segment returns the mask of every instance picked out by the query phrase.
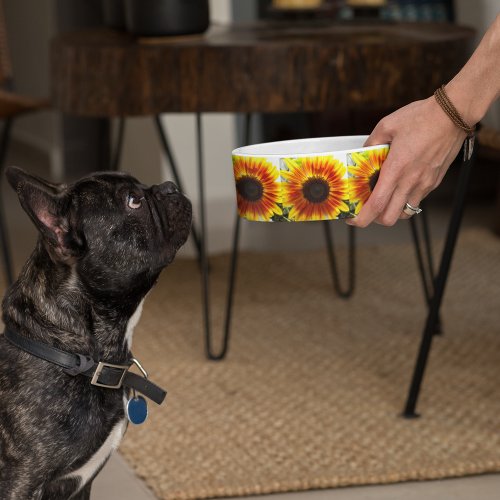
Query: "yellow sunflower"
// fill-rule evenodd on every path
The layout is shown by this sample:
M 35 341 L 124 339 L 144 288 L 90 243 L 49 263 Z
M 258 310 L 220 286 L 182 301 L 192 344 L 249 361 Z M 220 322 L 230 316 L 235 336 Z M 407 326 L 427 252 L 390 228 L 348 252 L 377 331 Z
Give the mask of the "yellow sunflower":
M 382 164 L 387 156 L 389 149 L 390 148 L 386 147 L 359 153 L 352 153 L 351 157 L 355 165 L 349 167 L 349 198 L 351 202 L 356 204 L 356 213 L 358 213 L 362 205 L 367 201 L 377 182 Z
M 299 159 L 283 159 L 288 170 L 281 170 L 281 176 L 287 181 L 283 185 L 283 206 L 290 206 L 288 217 L 292 220 L 302 221 L 309 220 L 321 220 L 337 218 L 341 212 L 349 212 L 349 206 L 347 202 L 348 196 L 348 189 L 345 177 L 346 168 L 344 164 L 331 156 L 316 156 Z
M 271 163 L 262 158 L 251 158 L 240 156 L 233 156 L 233 166 L 236 185 L 238 211 L 240 216 L 250 220 L 268 221 L 275 214 L 281 215 L 282 211 L 278 205 L 280 197 L 279 170 Z

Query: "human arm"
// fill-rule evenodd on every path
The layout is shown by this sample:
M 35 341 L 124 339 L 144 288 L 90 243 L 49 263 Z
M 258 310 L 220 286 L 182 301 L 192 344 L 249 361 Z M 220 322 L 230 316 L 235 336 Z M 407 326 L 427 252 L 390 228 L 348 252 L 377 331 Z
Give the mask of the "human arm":
M 439 105 L 433 96 L 423 100 L 414 102 L 397 110 L 380 121 L 368 139 L 366 145 L 390 143 L 391 147 L 387 158 L 382 166 L 377 184 L 356 218 L 348 220 L 348 223 L 360 227 L 365 227 L 374 221 L 384 225 L 392 225 L 400 218 L 408 218 L 402 211 L 405 203 L 417 207 L 425 196 L 439 185 L 453 160 L 459 151 L 467 134 L 456 126 Z M 469 60 L 460 71 L 446 86 L 446 93 L 467 124 L 474 124 L 481 120 L 491 105 L 500 95 L 500 15 L 498 15 Z

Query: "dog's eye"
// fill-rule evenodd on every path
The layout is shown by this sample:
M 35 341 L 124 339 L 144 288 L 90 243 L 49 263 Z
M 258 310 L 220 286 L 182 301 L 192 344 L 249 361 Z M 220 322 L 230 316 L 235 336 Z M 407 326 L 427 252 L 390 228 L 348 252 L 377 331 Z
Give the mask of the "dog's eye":
M 142 205 L 142 201 L 144 198 L 133 194 L 129 194 L 127 203 L 129 208 L 133 209 L 137 209 L 141 207 Z

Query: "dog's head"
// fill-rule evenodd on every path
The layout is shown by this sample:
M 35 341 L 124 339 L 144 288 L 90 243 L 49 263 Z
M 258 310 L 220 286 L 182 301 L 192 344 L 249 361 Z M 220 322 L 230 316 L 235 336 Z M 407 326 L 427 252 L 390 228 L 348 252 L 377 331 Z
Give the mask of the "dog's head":
M 81 280 L 92 289 L 110 293 L 119 292 L 126 293 L 136 289 L 148 289 L 156 279 L 160 271 L 172 261 L 177 251 L 187 239 L 191 225 L 191 204 L 170 181 L 149 188 L 127 174 L 104 172 L 91 175 L 69 185 L 51 183 L 11 166 L 6 172 L 8 180 L 18 194 L 21 204 L 39 230 L 43 244 L 54 263 L 73 267 Z

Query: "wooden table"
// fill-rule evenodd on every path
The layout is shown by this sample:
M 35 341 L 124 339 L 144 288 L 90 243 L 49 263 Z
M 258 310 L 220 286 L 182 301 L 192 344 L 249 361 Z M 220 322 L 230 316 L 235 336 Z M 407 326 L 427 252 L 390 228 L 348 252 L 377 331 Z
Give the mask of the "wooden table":
M 467 46 L 474 34 L 473 30 L 448 24 L 402 23 L 374 23 L 370 24 L 310 22 L 306 23 L 261 22 L 247 25 L 213 26 L 205 35 L 143 39 L 123 33 L 103 29 L 89 30 L 58 35 L 51 44 L 51 87 L 54 106 L 63 112 L 81 116 L 114 118 L 144 115 L 154 115 L 162 143 L 179 185 L 180 179 L 159 114 L 173 112 L 197 112 L 197 136 L 201 234 L 197 240 L 203 269 L 204 313 L 207 354 L 212 359 L 221 359 L 226 353 L 239 231 L 239 218 L 235 226 L 227 316 L 223 350 L 216 356 L 210 349 L 210 313 L 208 288 L 208 268 L 205 247 L 206 226 L 201 112 L 281 113 L 286 112 L 319 112 L 337 109 L 373 109 L 394 108 L 432 94 L 436 88 L 450 79 L 464 63 Z M 445 248 L 435 285 L 418 360 L 405 412 L 405 416 L 415 416 L 415 407 L 439 311 L 459 227 L 469 168 L 464 168 Z
M 348 108 L 365 106 L 396 107 L 432 94 L 437 87 L 451 78 L 463 63 L 466 47 L 474 33 L 471 29 L 445 24 L 310 24 L 259 23 L 250 25 L 214 26 L 205 35 L 167 38 L 138 39 L 127 34 L 109 30 L 82 31 L 60 35 L 53 41 L 51 49 L 51 70 L 52 96 L 55 106 L 66 113 L 97 117 L 151 115 L 170 112 L 293 112 L 322 111 L 336 107 Z

